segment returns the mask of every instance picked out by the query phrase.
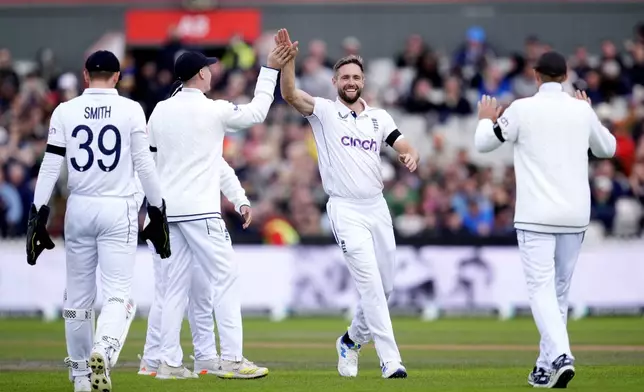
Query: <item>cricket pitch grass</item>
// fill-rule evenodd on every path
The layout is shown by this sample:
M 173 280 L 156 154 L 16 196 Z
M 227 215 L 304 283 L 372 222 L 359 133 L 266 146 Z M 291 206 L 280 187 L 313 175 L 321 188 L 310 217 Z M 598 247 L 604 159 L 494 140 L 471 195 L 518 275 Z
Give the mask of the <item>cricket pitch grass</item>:
M 245 357 L 270 369 L 267 378 L 255 380 L 222 380 L 210 375 L 194 380 L 161 380 L 137 375 L 138 365 L 137 354 L 142 353 L 146 328 L 146 320 L 136 320 L 133 324 L 118 365 L 112 372 L 113 390 L 117 392 L 154 391 L 169 392 L 234 391 L 288 392 L 397 391 L 407 392 L 434 391 L 525 391 L 531 388 L 527 383 L 527 376 L 537 358 L 538 334 L 531 319 L 524 318 L 507 321 L 488 319 L 446 319 L 428 323 L 410 318 L 394 318 L 394 327 L 403 359 L 409 374 L 409 379 L 383 380 L 380 376 L 379 363 L 372 344 L 363 349 L 360 359 L 360 371 L 356 380 L 338 377 L 335 340 L 346 329 L 348 322 L 339 318 L 309 318 L 272 322 L 264 319 L 246 318 L 244 322 Z M 644 318 L 595 318 L 569 322 L 569 329 L 577 373 L 567 389 L 588 392 L 622 391 L 627 392 L 644 391 Z M 73 388 L 63 364 L 66 353 L 63 321 L 45 323 L 38 320 L 0 319 L 0 392 L 72 392 Z M 188 325 L 184 324 L 182 339 L 185 363 L 192 369 L 192 347 Z

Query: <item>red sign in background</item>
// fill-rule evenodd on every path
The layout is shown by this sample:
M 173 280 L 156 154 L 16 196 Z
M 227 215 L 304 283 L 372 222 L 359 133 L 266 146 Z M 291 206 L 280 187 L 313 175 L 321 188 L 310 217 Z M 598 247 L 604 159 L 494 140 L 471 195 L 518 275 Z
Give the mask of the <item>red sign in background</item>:
M 482 4 L 486 5 L 492 3 L 609 3 L 639 3 L 643 0 L 218 0 L 218 5 L 225 7 L 235 7 L 281 5 L 322 4 L 393 4 L 397 5 L 404 4 L 432 4 L 436 3 L 451 4 Z M 80 6 L 87 5 L 135 5 L 169 4 L 168 0 L 164 1 L 158 0 L 0 0 L 0 6 L 56 5 Z M 180 7 L 182 0 L 174 0 L 173 3 Z
M 126 15 L 126 37 L 128 44 L 153 45 L 165 42 L 171 27 L 175 27 L 184 41 L 199 44 L 218 44 L 227 43 L 231 37 L 238 35 L 249 41 L 253 41 L 261 35 L 261 13 L 254 9 L 221 9 L 221 10 L 202 12 L 189 12 L 169 10 L 136 10 L 128 11 Z

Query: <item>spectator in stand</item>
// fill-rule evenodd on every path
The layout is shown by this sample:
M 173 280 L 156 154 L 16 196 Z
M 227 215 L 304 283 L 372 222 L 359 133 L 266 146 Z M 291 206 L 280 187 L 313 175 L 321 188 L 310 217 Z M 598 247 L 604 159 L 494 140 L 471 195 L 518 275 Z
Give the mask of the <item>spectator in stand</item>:
M 542 54 L 548 50 L 545 44 L 541 42 L 537 36 L 532 35 L 527 37 L 524 42 L 525 60 L 528 63 L 535 63 Z
M 319 64 L 326 68 L 331 69 L 333 68 L 335 62 L 328 56 L 327 49 L 327 44 L 323 40 L 315 39 L 310 42 L 308 46 L 308 55 L 316 59 Z
M 23 213 L 24 209 L 20 195 L 20 194 L 13 184 L 5 181 L 3 170 L 0 170 L 0 237 L 12 237 L 19 233 L 19 226 L 23 219 Z
M 417 66 L 420 62 L 421 57 L 428 51 L 428 49 L 424 42 L 422 37 L 418 34 L 413 34 L 407 39 L 404 51 L 399 54 L 396 59 L 396 67 L 403 68 L 407 67 L 412 68 Z
M 466 229 L 463 225 L 463 219 L 459 213 L 452 209 L 445 214 L 444 221 L 445 222 L 441 229 L 441 236 L 442 236 L 448 239 L 461 238 L 472 238 L 472 233 Z
M 302 67 L 302 73 L 299 79 L 299 81 L 302 87 L 301 88 L 317 96 L 334 100 L 337 95 L 337 93 L 330 82 L 333 76 L 331 69 L 324 67 L 320 62 L 318 58 L 309 56 L 304 61 Z
M 390 79 L 381 81 L 382 90 L 373 86 L 362 96 L 373 106 L 385 106 L 397 115 L 394 120 L 409 131 L 409 137 L 426 150 L 416 175 L 406 177 L 387 154 L 382 154 L 385 187 L 398 235 L 455 240 L 485 235 L 513 237 L 512 222 L 514 211 L 514 176 L 512 168 L 501 161 L 485 162 L 467 153 L 470 137 L 466 128 L 478 93 L 490 93 L 507 102 L 532 94 L 534 87 L 531 64 L 548 46 L 534 37 L 525 39 L 522 53 L 508 54 L 512 68 L 501 67 L 506 54 L 495 55 L 482 29 L 475 27 L 467 32 L 467 41 L 448 58 L 430 50 L 431 44 L 418 35 L 410 36 L 399 51 L 392 53 L 393 72 Z M 286 106 L 278 91 L 266 123 L 225 137 L 224 155 L 239 177 L 254 205 L 254 224 L 247 230 L 240 230 L 238 213 L 224 201 L 222 213 L 233 236 L 262 236 L 277 243 L 296 243 L 301 235 L 332 235 L 323 213 L 326 200 L 316 168 L 317 156 L 308 123 Z M 639 28 L 632 44 L 623 49 L 608 40 L 597 48 L 579 46 L 570 58 L 571 80 L 590 96 L 598 113 L 618 138 L 618 153 L 613 161 L 591 160 L 589 180 L 592 185 L 593 219 L 611 230 L 615 220 L 617 201 L 625 197 L 644 202 L 644 70 L 644 32 L 644 28 Z M 38 53 L 37 68 L 20 76 L 14 68 L 11 52 L 0 48 L 0 235 L 16 235 L 24 226 L 25 213 L 24 200 L 31 198 L 32 186 L 45 147 L 49 118 L 55 106 L 79 94 L 82 88 L 78 75 L 56 66 L 55 53 L 47 49 Z M 270 45 L 272 34 L 265 34 L 252 44 L 235 41 L 228 47 L 226 60 L 212 67 L 213 90 L 207 95 L 214 99 L 225 98 L 238 103 L 248 102 L 261 61 Z M 173 29 L 168 42 L 153 61 L 137 62 L 128 57 L 122 61 L 125 71 L 118 90 L 141 103 L 148 114 L 169 90 L 175 56 L 187 47 Z M 307 59 L 300 64 L 299 82 L 318 95 L 333 99 L 337 96 L 330 83 L 332 62 L 325 49 L 331 43 L 314 38 L 308 44 Z M 57 185 L 52 201 L 51 233 L 61 234 L 66 190 Z M 359 53 L 360 43 L 351 37 L 341 43 L 343 53 Z
M 21 163 L 13 162 L 8 165 L 7 172 L 7 182 L 13 186 L 17 191 L 20 197 L 22 208 L 21 220 L 18 222 L 15 233 L 18 235 L 24 235 L 26 234 L 29 211 L 29 208 L 33 199 L 33 187 L 27 175 L 27 168 Z
M 245 42 L 244 42 L 242 38 L 238 36 L 234 36 L 231 40 L 227 49 L 224 55 L 221 59 L 221 63 L 228 69 L 245 71 L 253 68 L 257 60 L 253 48 Z
M 635 85 L 644 86 L 644 43 L 638 43 L 633 46 L 632 50 L 633 64 L 629 71 L 629 75 L 631 83 Z
M 604 177 L 596 177 L 592 184 L 591 203 L 591 219 L 600 222 L 609 236 L 612 232 L 616 213 L 616 199 L 614 195 L 613 183 L 610 178 Z
M 578 46 L 575 52 L 574 56 L 569 60 L 569 64 L 572 70 L 576 73 L 577 77 L 581 78 L 585 78 L 587 73 L 592 70 L 591 61 L 587 49 L 583 46 Z
M 440 120 L 443 122 L 449 118 L 455 116 L 468 116 L 472 114 L 472 108 L 468 100 L 463 96 L 461 83 L 460 79 L 455 76 L 450 76 L 445 80 L 444 91 L 444 101 L 440 108 Z
M 617 142 L 617 146 L 614 159 L 625 176 L 629 176 L 636 159 L 636 145 L 625 122 L 614 124 L 614 131 L 613 133 Z
M 439 105 L 431 102 L 432 86 L 431 82 L 426 79 L 418 79 L 413 86 L 412 92 L 404 102 L 403 106 L 406 111 L 413 114 L 418 114 L 432 112 L 437 112 L 441 109 Z
M 437 55 L 429 51 L 425 51 L 421 56 L 417 65 L 416 70 L 416 80 L 421 79 L 425 79 L 429 80 L 433 87 L 438 88 L 443 88 L 443 78 L 439 71 L 438 66 L 438 60 Z
M 484 30 L 481 27 L 475 26 L 467 30 L 466 37 L 466 42 L 456 51 L 454 61 L 455 65 L 461 68 L 472 68 L 471 74 L 473 74 L 481 71 L 485 65 L 487 56 L 494 56 L 494 52 L 490 47 L 486 40 L 486 35 Z
M 345 38 L 342 43 L 343 56 L 356 55 L 360 55 L 361 44 L 358 38 L 351 36 Z
M 533 63 L 526 62 L 523 67 L 522 72 L 515 77 L 511 83 L 511 91 L 514 97 L 514 98 L 518 99 L 528 97 L 534 95 L 538 89 L 536 80 L 534 76 L 534 67 Z
M 629 179 L 630 188 L 634 198 L 642 205 L 644 206 L 644 156 L 634 165 L 633 170 Z M 640 221 L 640 233 L 644 232 L 644 214 L 643 214 Z
M 0 112 L 5 111 L 11 106 L 11 104 L 17 95 L 20 87 L 20 78 L 14 70 L 13 71 L 11 53 L 6 49 L 0 48 Z
M 504 76 L 498 66 L 494 64 L 490 64 L 485 68 L 481 82 L 478 87 L 478 91 L 480 96 L 486 95 L 493 96 L 502 102 L 509 102 L 512 98 L 511 84 Z
M 594 104 L 598 104 L 604 102 L 605 99 L 604 94 L 601 89 L 601 75 L 594 68 L 585 73 L 585 87 L 582 86 L 582 90 L 583 89 Z
M 188 49 L 187 46 L 183 42 L 180 32 L 176 26 L 171 26 L 168 30 L 168 37 L 166 42 L 160 51 L 159 56 L 158 65 L 160 69 L 173 71 L 175 61 L 182 52 Z

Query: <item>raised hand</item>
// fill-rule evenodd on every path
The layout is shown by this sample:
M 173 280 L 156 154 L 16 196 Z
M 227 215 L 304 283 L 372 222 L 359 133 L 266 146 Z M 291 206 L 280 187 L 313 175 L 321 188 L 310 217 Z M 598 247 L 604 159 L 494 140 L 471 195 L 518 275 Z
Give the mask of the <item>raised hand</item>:
M 287 29 L 280 29 L 274 37 L 276 45 L 288 45 L 291 49 L 291 54 L 293 58 L 297 55 L 299 42 L 297 41 L 293 42 L 292 43 Z
M 294 54 L 292 48 L 286 45 L 280 44 L 274 48 L 269 54 L 267 60 L 267 66 L 274 69 L 280 69 L 287 63 L 294 58 Z
M 489 119 L 495 123 L 502 111 L 502 107 L 497 105 L 497 99 L 484 94 L 481 99 L 478 104 L 478 116 L 479 120 L 485 119 Z
M 589 98 L 585 92 L 586 91 L 576 90 L 573 96 L 574 96 L 574 98 L 585 101 L 589 104 L 592 105 L 591 99 Z

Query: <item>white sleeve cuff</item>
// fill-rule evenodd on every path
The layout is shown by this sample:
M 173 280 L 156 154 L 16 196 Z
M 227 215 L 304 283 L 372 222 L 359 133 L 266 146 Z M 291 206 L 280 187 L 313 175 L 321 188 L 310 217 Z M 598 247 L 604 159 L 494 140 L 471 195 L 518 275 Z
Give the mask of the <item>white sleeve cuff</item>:
M 246 199 L 237 203 L 235 207 L 236 211 L 241 215 L 241 207 L 246 206 L 252 207 L 251 206 L 250 200 Z
M 259 77 L 264 76 L 271 77 L 277 79 L 279 72 L 279 70 L 266 66 L 262 66 L 259 75 Z

